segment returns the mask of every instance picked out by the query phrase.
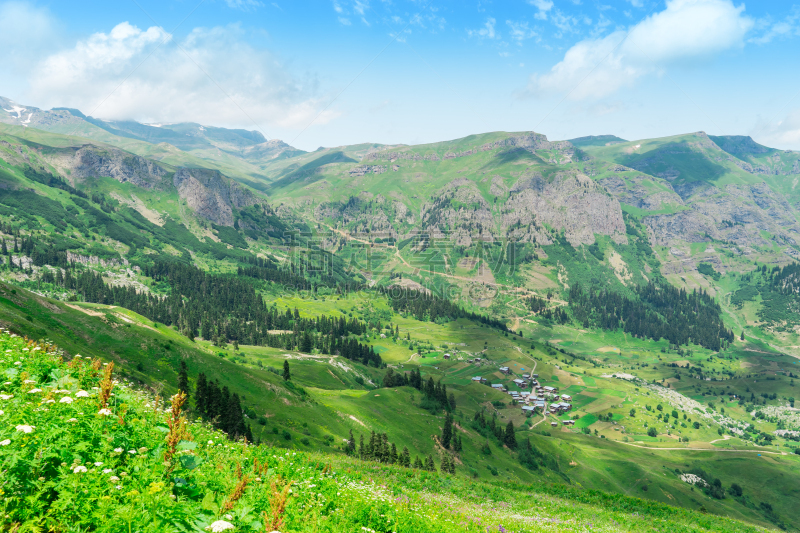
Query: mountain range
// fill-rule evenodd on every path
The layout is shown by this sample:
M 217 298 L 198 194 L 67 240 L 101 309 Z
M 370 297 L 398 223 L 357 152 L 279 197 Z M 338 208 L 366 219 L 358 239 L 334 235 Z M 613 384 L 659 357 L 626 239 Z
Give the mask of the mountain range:
M 78 353 L 114 362 L 126 380 L 163 399 L 180 389 L 190 393 L 188 417 L 204 421 L 236 439 L 332 457 L 428 471 L 436 458 L 444 478 L 452 474 L 502 496 L 509 484 L 572 503 L 606 491 L 648 501 L 676 532 L 691 522 L 707 531 L 797 530 L 795 502 L 800 485 L 800 418 L 794 404 L 800 337 L 800 152 L 768 148 L 745 136 L 715 136 L 700 132 L 631 141 L 609 134 L 554 141 L 537 132 L 490 132 L 424 145 L 365 143 L 303 151 L 257 132 L 187 123 L 159 124 L 103 120 L 66 107 L 44 110 L 0 98 L 0 325 L 15 333 L 58 343 L 68 360 Z M 423 462 L 403 464 L 401 448 Z M 670 515 L 669 506 L 687 508 L 692 515 Z M 632 518 L 630 531 L 649 529 Z M 368 452 L 355 451 L 359 433 Z M 425 473 L 418 490 L 432 490 Z

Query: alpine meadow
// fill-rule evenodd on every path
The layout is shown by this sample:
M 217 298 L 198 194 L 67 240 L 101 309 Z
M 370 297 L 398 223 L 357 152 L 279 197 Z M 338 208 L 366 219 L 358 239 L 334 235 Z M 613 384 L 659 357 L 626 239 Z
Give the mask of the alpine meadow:
M 800 34 L 798 7 L 737 5 L 728 0 L 615 1 L 607 6 L 535 0 L 514 5 L 393 2 L 274 3 L 234 0 L 188 5 L 170 0 L 114 6 L 53 5 L 0 1 L 6 65 L 0 67 L 0 161 L 0 531 L 12 533 L 146 533 L 731 532 L 800 531 L 800 292 L 800 113 L 789 98 L 798 85 L 796 54 L 785 54 L 782 72 L 769 68 Z M 733 70 L 751 77 L 736 85 Z

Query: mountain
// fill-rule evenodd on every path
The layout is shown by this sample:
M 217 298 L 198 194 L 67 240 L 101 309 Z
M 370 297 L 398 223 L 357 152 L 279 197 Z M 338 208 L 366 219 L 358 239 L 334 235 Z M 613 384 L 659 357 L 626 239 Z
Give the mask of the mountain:
M 275 161 L 306 153 L 276 139 L 267 140 L 261 132 L 205 126 L 194 123 L 162 124 L 143 124 L 132 121 L 107 121 L 84 115 L 80 110 L 66 108 L 55 108 L 48 110 L 18 104 L 4 97 L 0 97 L 0 123 L 29 127 L 56 133 L 92 139 L 148 157 L 169 163 L 211 167 L 234 176 L 254 186 L 268 178 L 263 168 Z
M 294 453 L 366 476 L 391 475 L 401 487 L 442 495 L 445 486 L 487 487 L 495 501 L 517 502 L 516 487 L 565 501 L 651 510 L 668 530 L 746 531 L 754 527 L 796 529 L 794 515 L 800 477 L 800 426 L 794 404 L 800 325 L 797 153 L 766 148 L 745 137 L 692 134 L 630 142 L 609 135 L 554 142 L 538 132 L 491 132 L 425 145 L 360 144 L 300 152 L 250 132 L 189 124 L 160 126 L 95 120 L 72 110 L 41 111 L 4 100 L 0 139 L 0 324 L 11 332 L 60 344 L 66 360 L 79 353 L 111 362 L 124 379 L 165 399 L 182 387 L 191 394 L 185 413 L 202 427 L 261 444 L 256 453 Z M 192 510 L 188 528 L 218 511 L 234 487 L 199 486 L 201 469 L 181 468 L 166 477 L 175 487 L 176 502 Z M 161 425 L 157 420 L 142 443 L 163 468 Z M 2 462 L 24 451 L 15 433 L 0 428 Z M 8 392 L 17 403 L 29 384 L 5 368 Z M 58 439 L 50 411 L 30 411 L 31 420 Z M 30 363 L 37 384 L 64 373 Z M 110 400 L 112 411 L 141 408 L 122 397 Z M 212 459 L 234 472 L 239 455 Z M 402 449 L 427 464 L 404 466 Z M 549 508 L 536 512 L 559 521 L 563 515 Z M 631 530 L 653 527 L 629 516 Z M 28 487 L 43 495 L 37 475 Z

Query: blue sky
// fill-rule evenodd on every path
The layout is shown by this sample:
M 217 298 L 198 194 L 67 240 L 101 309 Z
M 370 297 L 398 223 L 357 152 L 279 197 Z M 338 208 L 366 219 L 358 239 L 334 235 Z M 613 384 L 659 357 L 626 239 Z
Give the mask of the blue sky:
M 736 3 L 728 0 L 612 1 L 568 0 L 527 0 L 444 2 L 437 0 L 351 0 L 296 2 L 260 0 L 143 0 L 62 2 L 0 2 L 0 46 L 5 52 L 0 69 L 0 93 L 23 104 L 41 107 L 68 106 L 102 118 L 139 120 L 154 123 L 188 121 L 258 130 L 304 149 L 364 142 L 397 143 L 435 142 L 493 130 L 542 132 L 554 140 L 594 134 L 614 134 L 630 140 L 703 130 L 711 134 L 742 134 L 778 148 L 800 149 L 800 6 L 787 2 Z

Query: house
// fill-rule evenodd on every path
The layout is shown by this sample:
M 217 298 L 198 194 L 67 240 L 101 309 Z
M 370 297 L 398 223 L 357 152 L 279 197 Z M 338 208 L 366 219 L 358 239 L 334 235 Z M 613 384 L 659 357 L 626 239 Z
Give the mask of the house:
M 530 375 L 526 373 L 524 373 L 523 375 L 522 373 L 522 378 L 528 380 L 526 379 L 530 379 Z
M 554 421 L 555 422 L 551 422 L 551 426 L 553 427 L 557 427 L 558 426 L 558 422 Z
M 562 424 L 567 425 L 574 425 L 575 423 L 575 421 L 573 420 L 567 420 L 562 422 L 564 423 Z
M 549 386 L 545 386 L 544 388 L 543 386 L 544 391 L 548 393 L 552 393 L 557 392 L 558 389 L 554 387 Z
M 571 397 L 570 395 L 562 394 L 561 397 L 561 399 L 568 402 L 571 401 Z
M 532 378 L 538 378 L 539 376 L 538 374 L 534 373 L 533 375 L 532 373 Z
M 510 371 L 509 367 L 500 367 L 500 372 L 501 372 L 508 375 L 512 371 Z
M 444 359 L 450 359 L 450 357 L 451 357 L 449 353 L 445 353 L 443 356 Z
M 523 407 L 522 405 L 522 413 L 527 415 L 531 415 L 534 414 L 536 408 L 533 406 L 524 405 Z
M 476 376 L 472 378 L 472 382 L 475 383 L 485 384 L 487 380 L 484 378 L 480 376 Z
M 492 384 L 491 387 L 495 390 L 502 392 L 507 392 L 507 389 L 501 384 Z
M 525 380 L 517 378 L 512 381 L 520 388 L 525 388 L 527 387 L 527 383 Z

